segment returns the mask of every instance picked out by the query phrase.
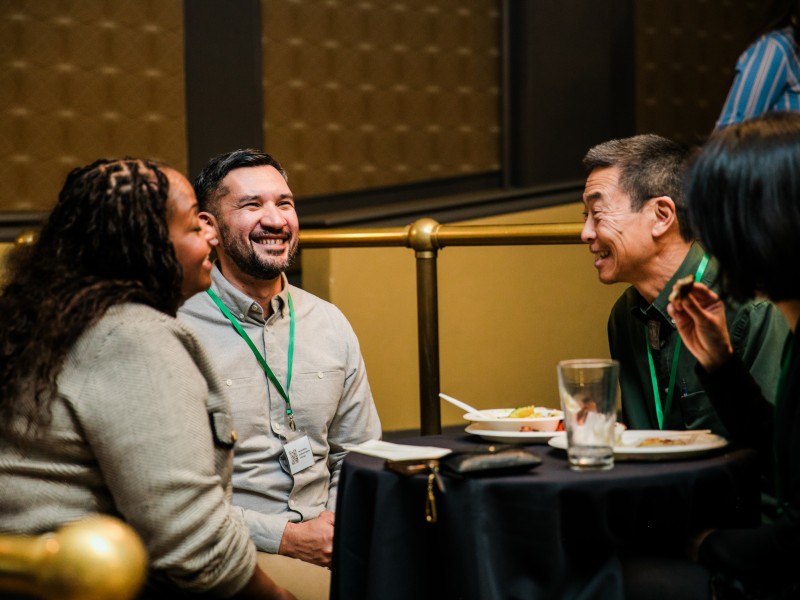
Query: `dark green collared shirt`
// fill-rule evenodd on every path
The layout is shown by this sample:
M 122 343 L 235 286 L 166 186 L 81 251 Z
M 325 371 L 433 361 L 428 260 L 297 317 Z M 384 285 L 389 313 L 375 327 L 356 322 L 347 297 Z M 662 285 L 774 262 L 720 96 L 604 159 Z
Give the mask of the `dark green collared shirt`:
M 609 317 L 608 332 L 611 357 L 620 361 L 620 379 L 622 410 L 621 420 L 631 429 L 659 429 L 647 351 L 649 326 L 651 348 L 664 414 L 664 429 L 709 429 L 723 436 L 727 433 L 696 376 L 695 368 L 697 361 L 682 344 L 670 410 L 666 411 L 669 376 L 675 347 L 680 337 L 666 310 L 670 293 L 677 279 L 695 273 L 704 254 L 703 248 L 695 242 L 680 267 L 653 303 L 649 305 L 634 287 L 628 288 L 615 304 Z M 781 352 L 789 330 L 784 318 L 772 304 L 765 300 L 756 300 L 741 305 L 726 302 L 726 318 L 733 347 L 759 384 L 766 398 L 774 401 L 780 370 Z M 719 265 L 711 258 L 700 281 L 714 290 Z

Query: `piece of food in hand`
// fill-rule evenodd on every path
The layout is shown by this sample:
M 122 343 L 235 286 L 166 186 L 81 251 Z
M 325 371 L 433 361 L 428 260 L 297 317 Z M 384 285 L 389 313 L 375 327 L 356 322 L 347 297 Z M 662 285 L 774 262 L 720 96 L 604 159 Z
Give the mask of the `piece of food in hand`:
M 509 414 L 507 418 L 526 418 L 534 416 L 535 406 L 531 405 L 516 408 L 512 410 Z
M 695 282 L 694 275 L 689 275 L 680 279 L 674 284 L 673 289 L 668 299 L 670 303 L 678 299 L 683 300 L 687 298 L 693 287 Z

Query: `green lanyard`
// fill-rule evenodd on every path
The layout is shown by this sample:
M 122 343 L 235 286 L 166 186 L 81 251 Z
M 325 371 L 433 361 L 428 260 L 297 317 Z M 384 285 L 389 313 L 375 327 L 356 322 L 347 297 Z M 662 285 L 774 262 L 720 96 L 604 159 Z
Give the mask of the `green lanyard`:
M 778 382 L 777 393 L 774 405 L 775 426 L 777 429 L 777 412 L 779 403 L 783 401 L 786 383 L 794 354 L 794 333 L 791 333 L 788 337 L 785 344 L 782 357 L 780 374 Z M 781 471 L 780 457 L 777 450 L 777 444 L 773 441 L 774 483 L 778 514 L 782 514 L 783 510 L 783 489 Z M 772 438 L 775 439 L 775 433 Z
M 663 431 L 664 415 L 665 412 L 669 414 L 671 406 L 676 377 L 680 351 L 682 343 L 679 336 L 673 354 L 670 370 L 670 375 L 666 395 L 667 400 L 666 407 L 662 410 L 658 381 L 648 337 L 647 329 L 645 326 L 645 341 L 648 355 L 648 359 L 654 397 L 655 406 L 659 429 Z M 700 281 L 704 273 L 709 260 L 708 254 L 704 254 L 695 274 L 695 283 Z
M 241 326 L 238 321 L 223 303 L 213 290 L 209 288 L 207 293 L 227 318 L 240 336 L 249 346 L 268 378 L 274 385 L 286 404 L 286 413 L 290 429 L 296 432 L 296 427 L 288 393 L 291 384 L 293 363 L 295 320 L 291 295 L 287 293 L 290 318 L 290 328 L 288 353 L 287 381 L 285 391 L 264 358 Z

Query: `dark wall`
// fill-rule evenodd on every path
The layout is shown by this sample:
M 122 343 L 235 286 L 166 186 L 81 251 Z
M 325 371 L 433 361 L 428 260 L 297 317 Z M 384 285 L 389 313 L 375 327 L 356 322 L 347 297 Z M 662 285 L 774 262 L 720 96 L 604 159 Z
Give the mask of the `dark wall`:
M 186 109 L 188 148 L 188 176 L 194 178 L 210 157 L 216 154 L 243 147 L 261 148 L 263 144 L 262 124 L 263 116 L 261 29 L 259 0 L 237 0 L 233 3 L 214 0 L 187 0 L 184 4 L 185 33 Z
M 510 119 L 508 124 L 509 180 L 514 187 L 531 186 L 583 177 L 580 160 L 591 145 L 613 138 L 635 134 L 633 0 L 541 0 L 529 1 L 507 0 L 509 53 L 508 80 Z

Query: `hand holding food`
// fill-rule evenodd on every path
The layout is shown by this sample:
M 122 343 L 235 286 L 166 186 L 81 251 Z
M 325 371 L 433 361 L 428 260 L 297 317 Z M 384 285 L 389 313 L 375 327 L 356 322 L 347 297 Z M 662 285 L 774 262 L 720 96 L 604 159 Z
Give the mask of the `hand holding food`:
M 695 282 L 693 274 L 688 276 L 681 278 L 674 284 L 673 289 L 668 299 L 670 303 L 672 303 L 678 300 L 684 300 L 687 298 L 694 286 Z
M 691 293 L 679 302 L 668 304 L 667 311 L 673 319 L 685 346 L 705 369 L 710 372 L 717 368 L 730 358 L 733 352 L 725 318 L 725 307 L 718 295 L 702 283 L 694 282 L 691 288 Z

